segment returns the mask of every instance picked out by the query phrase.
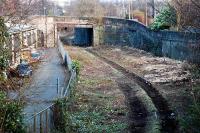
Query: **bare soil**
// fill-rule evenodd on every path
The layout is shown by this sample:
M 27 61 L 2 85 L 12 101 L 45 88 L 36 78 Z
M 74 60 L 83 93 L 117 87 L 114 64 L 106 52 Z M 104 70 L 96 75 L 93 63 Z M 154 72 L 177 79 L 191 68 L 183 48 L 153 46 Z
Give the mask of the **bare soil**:
M 159 130 L 166 132 L 177 132 L 178 130 L 178 123 L 177 123 L 175 114 L 169 107 L 168 103 L 159 92 L 156 88 L 154 88 L 152 84 L 146 80 L 135 74 L 136 73 L 131 72 L 125 68 L 114 62 L 105 57 L 102 56 L 96 52 L 90 49 L 88 51 L 99 57 L 106 62 L 111 65 L 115 68 L 121 72 L 128 78 L 132 80 L 133 83 L 134 81 L 137 83 L 138 83 L 151 99 L 153 103 L 157 109 L 159 113 L 161 122 L 161 129 Z M 130 103 L 130 100 L 129 101 Z M 139 104 L 139 101 L 138 102 Z
M 187 63 L 163 57 L 156 57 L 151 54 L 141 50 L 128 47 L 117 47 L 105 45 L 93 48 L 93 50 L 98 51 L 99 54 L 106 57 L 111 60 L 115 62 L 128 70 L 132 71 L 133 72 L 142 77 L 148 81 L 152 83 L 167 83 L 187 80 L 190 76 L 190 72 L 189 71 L 184 69 L 184 66 L 188 64 Z
M 167 58 L 161 57 L 156 57 L 151 54 L 144 51 L 132 48 L 124 47 L 119 47 L 109 46 L 103 45 L 105 46 L 100 46 L 88 49 L 92 51 L 103 58 L 107 60 L 108 63 L 115 65 L 119 67 L 128 75 L 134 77 L 138 79 L 137 83 L 146 82 L 146 84 L 143 88 L 148 94 L 153 100 L 153 94 L 151 97 L 151 91 L 156 92 L 155 97 L 161 97 L 154 101 L 154 102 L 158 109 L 158 110 L 162 111 L 162 106 L 168 111 L 168 116 L 171 117 L 169 113 L 171 113 L 176 116 L 180 118 L 184 115 L 187 109 L 191 102 L 191 90 L 199 84 L 195 82 L 191 82 L 190 77 L 191 75 L 188 69 L 186 69 L 188 65 L 187 63 Z M 173 124 L 169 126 L 173 126 Z M 166 123 L 163 124 L 166 125 Z
M 110 117 L 116 119 L 108 119 L 106 123 L 109 123 L 113 121 L 117 121 L 126 122 L 128 125 L 127 132 L 141 133 L 148 132 L 176 132 L 177 124 L 174 118 L 170 118 L 172 112 L 169 108 L 168 104 L 165 100 L 151 84 L 150 82 L 144 82 L 142 78 L 137 77 L 134 73 L 130 72 L 121 66 L 98 55 L 93 53 L 91 54 L 84 49 L 82 48 L 66 46 L 66 49 L 69 53 L 72 58 L 80 61 L 83 67 L 81 71 L 80 81 L 78 85 L 78 89 L 82 95 L 84 100 L 78 104 L 83 107 L 83 101 L 88 104 L 95 103 L 96 107 L 100 107 L 109 103 L 111 103 L 109 106 L 114 110 L 122 110 L 119 108 L 125 108 L 122 116 L 118 114 L 116 116 L 112 113 L 108 113 Z M 99 100 L 99 94 L 101 98 L 109 97 L 113 97 L 115 99 L 109 100 Z M 117 132 L 125 132 L 124 130 Z M 127 116 L 123 115 L 127 113 Z

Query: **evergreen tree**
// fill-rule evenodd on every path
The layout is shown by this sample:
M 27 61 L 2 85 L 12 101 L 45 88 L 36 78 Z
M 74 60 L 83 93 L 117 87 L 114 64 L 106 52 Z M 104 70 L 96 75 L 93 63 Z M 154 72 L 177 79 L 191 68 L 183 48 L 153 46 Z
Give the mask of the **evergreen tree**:
M 174 8 L 169 5 L 167 6 L 161 10 L 160 14 L 156 17 L 154 21 L 150 26 L 150 28 L 154 30 L 158 30 L 169 29 L 171 27 L 176 26 L 177 22 L 176 21 L 176 12 Z

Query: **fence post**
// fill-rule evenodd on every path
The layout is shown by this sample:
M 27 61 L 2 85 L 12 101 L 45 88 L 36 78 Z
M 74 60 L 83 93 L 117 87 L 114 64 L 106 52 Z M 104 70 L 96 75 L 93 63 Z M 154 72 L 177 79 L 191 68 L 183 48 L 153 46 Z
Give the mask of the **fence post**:
M 60 94 L 60 98 L 62 98 L 63 94 L 63 92 L 64 88 L 62 86 Z
M 48 133 L 48 123 L 49 125 L 48 118 L 48 110 L 46 110 L 46 133 Z
M 43 129 L 42 118 L 43 113 L 41 113 L 40 116 L 40 133 L 43 133 Z
M 34 133 L 36 133 L 36 127 L 37 129 L 36 122 L 36 113 L 34 113 L 34 124 L 33 129 Z
M 57 94 L 59 94 L 59 78 L 57 78 Z
M 26 132 L 28 133 L 32 132 L 29 130 L 32 128 L 28 127 L 27 126 Z M 2 132 L 1 129 L 0 132 Z

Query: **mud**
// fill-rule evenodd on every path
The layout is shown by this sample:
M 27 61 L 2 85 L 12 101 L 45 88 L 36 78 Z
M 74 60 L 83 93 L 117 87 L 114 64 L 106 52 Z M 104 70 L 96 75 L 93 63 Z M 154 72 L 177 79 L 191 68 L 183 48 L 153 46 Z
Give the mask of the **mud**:
M 147 94 L 151 99 L 157 109 L 159 114 L 158 113 L 161 123 L 161 127 L 160 131 L 164 133 L 175 133 L 179 132 L 178 123 L 176 119 L 176 115 L 170 108 L 168 104 L 168 103 L 158 91 L 151 83 L 140 77 L 134 73 L 131 72 L 126 69 L 118 64 L 100 55 L 95 51 L 94 51 L 91 49 L 85 49 L 89 52 L 98 57 L 108 64 L 122 73 L 128 78 L 131 80 L 135 81 L 136 83 L 142 87 L 142 88 Z M 119 85 L 124 89 L 122 90 L 127 90 L 123 93 L 126 95 L 129 102 L 130 114 L 132 115 L 128 116 L 133 120 L 131 121 L 137 121 L 137 117 L 139 121 L 135 123 L 132 123 L 136 125 L 132 125 L 133 129 L 131 129 L 131 132 L 143 132 L 142 127 L 146 126 L 145 125 L 146 114 L 146 110 L 144 109 L 142 103 L 141 105 L 140 101 L 135 98 L 132 99 L 129 95 L 130 88 L 126 85 Z M 139 115 L 138 117 L 138 113 L 139 113 L 143 114 L 141 116 Z M 138 108 L 138 110 L 137 110 L 133 108 Z M 137 130 L 136 127 L 139 127 Z
M 128 128 L 129 132 L 139 133 L 143 133 L 145 132 L 145 128 L 147 119 L 147 110 L 145 108 L 144 104 L 139 100 L 135 94 L 134 90 L 127 84 L 118 83 L 119 87 L 120 87 L 122 92 L 124 93 L 126 100 L 126 104 L 129 109 L 128 118 L 128 122 L 129 126 Z

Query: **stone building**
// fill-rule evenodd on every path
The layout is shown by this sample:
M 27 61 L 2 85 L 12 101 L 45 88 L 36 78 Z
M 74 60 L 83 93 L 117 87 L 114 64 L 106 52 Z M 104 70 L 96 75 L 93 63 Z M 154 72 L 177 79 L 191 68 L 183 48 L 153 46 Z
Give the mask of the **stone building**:
M 12 26 L 12 27 L 7 24 L 7 27 L 9 27 L 9 31 L 8 31 L 10 36 L 10 40 L 8 46 L 10 47 L 12 54 L 10 61 L 10 66 L 15 66 L 19 64 L 21 60 L 28 60 L 30 56 L 31 50 L 35 49 L 42 46 L 43 44 L 43 39 L 42 32 L 39 30 L 30 25 L 16 24 L 18 25 Z

